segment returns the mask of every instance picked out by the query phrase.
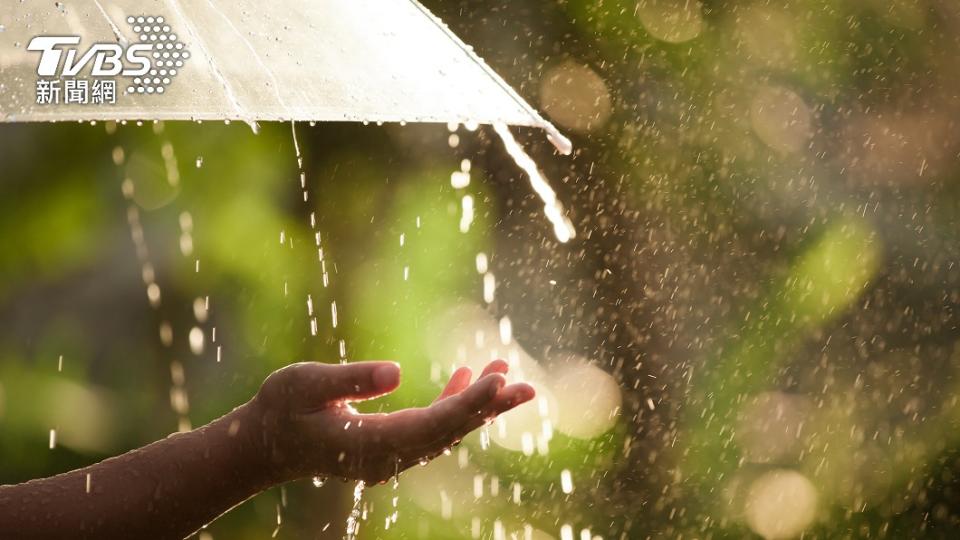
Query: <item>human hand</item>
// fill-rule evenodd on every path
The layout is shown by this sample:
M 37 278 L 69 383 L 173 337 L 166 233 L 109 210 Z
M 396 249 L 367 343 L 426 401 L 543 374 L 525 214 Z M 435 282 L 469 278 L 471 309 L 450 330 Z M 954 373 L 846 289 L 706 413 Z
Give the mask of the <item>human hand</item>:
M 496 360 L 487 365 L 476 382 L 470 384 L 472 371 L 464 366 L 455 371 L 444 389 L 430 406 L 403 410 L 386 414 L 361 414 L 350 406 L 351 402 L 374 398 L 392 392 L 400 383 L 400 367 L 393 362 L 361 362 L 348 364 L 296 363 L 278 370 L 268 377 L 251 403 L 254 422 L 259 424 L 255 443 L 280 481 L 309 476 L 337 476 L 363 480 L 369 483 L 382 482 L 413 465 L 433 458 L 460 441 L 467 434 L 497 416 L 534 397 L 534 389 L 526 383 L 506 384 L 507 362 Z

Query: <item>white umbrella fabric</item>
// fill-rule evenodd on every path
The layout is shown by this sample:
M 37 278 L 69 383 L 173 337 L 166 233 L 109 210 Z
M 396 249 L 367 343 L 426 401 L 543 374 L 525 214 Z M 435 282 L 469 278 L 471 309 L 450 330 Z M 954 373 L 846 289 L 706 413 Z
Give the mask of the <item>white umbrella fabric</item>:
M 291 121 L 444 122 L 517 125 L 543 128 L 562 153 L 569 153 L 569 142 L 434 16 L 415 0 L 88 0 L 63 1 L 11 0 L 0 5 L 0 121 L 185 120 Z

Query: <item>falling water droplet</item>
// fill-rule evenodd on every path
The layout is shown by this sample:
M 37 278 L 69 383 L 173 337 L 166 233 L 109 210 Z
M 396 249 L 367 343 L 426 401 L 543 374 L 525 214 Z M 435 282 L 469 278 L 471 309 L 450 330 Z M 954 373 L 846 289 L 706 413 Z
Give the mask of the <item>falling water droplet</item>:
M 478 273 L 483 274 L 487 273 L 488 267 L 488 259 L 486 253 L 481 252 L 476 255 L 476 268 Z
M 464 195 L 462 199 L 462 214 L 459 229 L 462 234 L 468 232 L 473 221 L 474 217 L 474 198 L 470 195 Z
M 147 288 L 147 293 L 151 306 L 155 307 L 159 306 L 161 295 L 159 286 L 155 283 L 150 283 Z
M 344 536 L 344 540 L 356 540 L 360 525 L 361 503 L 363 492 L 366 484 L 362 481 L 358 481 L 354 487 L 353 500 L 353 506 L 346 523 L 346 531 Z
M 570 494 L 573 490 L 573 484 L 571 472 L 567 469 L 561 470 L 561 488 L 564 494 Z
M 458 171 L 454 171 L 451 175 L 450 180 L 451 186 L 458 189 L 466 188 L 470 183 L 470 175 L 468 172 Z
M 323 486 L 326 482 L 327 478 L 326 477 L 318 476 L 314 476 L 312 479 L 312 483 L 314 487 L 319 488 Z
M 199 356 L 203 353 L 204 349 L 205 337 L 203 331 L 198 327 L 193 327 L 189 333 L 189 344 L 192 353 Z
M 399 476 L 400 464 L 398 460 L 395 464 L 395 472 L 392 485 L 393 494 L 392 501 L 393 513 L 387 518 L 389 522 L 394 524 L 397 522 L 399 510 L 398 511 L 399 497 Z
M 481 449 L 485 450 L 489 449 L 490 445 L 490 437 L 488 428 L 485 426 L 481 429 L 480 435 Z
M 495 278 L 493 274 L 489 272 L 484 274 L 483 283 L 483 298 L 486 303 L 492 303 L 494 299 L 495 291 Z
M 499 330 L 501 342 L 502 344 L 507 345 L 512 341 L 512 324 L 510 319 L 506 315 L 500 319 L 499 324 Z

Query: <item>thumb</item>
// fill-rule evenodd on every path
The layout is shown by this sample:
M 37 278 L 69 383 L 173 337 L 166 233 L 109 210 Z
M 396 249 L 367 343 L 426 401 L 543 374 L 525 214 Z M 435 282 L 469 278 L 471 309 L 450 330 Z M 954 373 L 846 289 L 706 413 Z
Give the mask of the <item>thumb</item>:
M 275 372 L 264 384 L 265 389 L 269 387 L 269 393 L 280 393 L 294 410 L 318 408 L 335 401 L 353 401 L 373 398 L 391 392 L 400 384 L 400 366 L 394 362 L 372 361 L 346 364 L 327 364 L 315 362 L 306 362 L 289 365 Z

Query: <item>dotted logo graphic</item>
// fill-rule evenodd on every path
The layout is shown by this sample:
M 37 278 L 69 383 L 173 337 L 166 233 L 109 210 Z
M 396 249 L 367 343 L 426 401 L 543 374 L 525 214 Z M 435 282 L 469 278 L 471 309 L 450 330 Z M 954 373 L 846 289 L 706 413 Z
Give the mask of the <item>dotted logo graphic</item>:
M 145 74 L 132 79 L 132 84 L 126 88 L 126 94 L 162 94 L 171 83 L 174 77 L 178 74 L 184 63 L 191 55 L 162 16 L 128 16 L 127 21 L 138 36 L 140 44 L 149 44 L 152 49 L 152 63 L 149 71 Z

